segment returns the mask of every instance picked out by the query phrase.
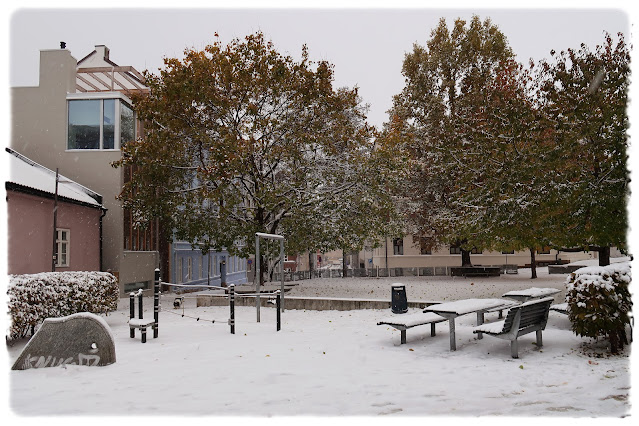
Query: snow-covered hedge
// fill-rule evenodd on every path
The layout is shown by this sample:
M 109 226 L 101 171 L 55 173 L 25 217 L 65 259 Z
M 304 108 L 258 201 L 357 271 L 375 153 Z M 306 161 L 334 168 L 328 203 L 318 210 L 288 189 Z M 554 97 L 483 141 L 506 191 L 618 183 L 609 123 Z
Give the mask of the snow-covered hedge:
M 630 262 L 624 262 L 601 267 L 584 267 L 571 274 L 567 280 L 567 288 L 566 301 L 569 306 L 569 315 L 573 331 L 578 335 L 596 338 L 601 337 L 606 337 L 610 340 L 611 352 L 615 353 L 627 342 L 625 327 L 629 322 L 629 315 L 632 305 L 629 287 L 631 281 Z
M 10 275 L 10 280 L 8 292 L 9 298 L 9 310 L 12 320 L 12 324 L 9 331 L 9 339 L 23 338 L 32 328 L 42 323 L 44 319 L 61 317 L 80 312 L 88 312 L 96 314 L 107 313 L 117 310 L 119 291 L 116 276 L 106 272 L 48 272 L 44 273 L 19 275 Z

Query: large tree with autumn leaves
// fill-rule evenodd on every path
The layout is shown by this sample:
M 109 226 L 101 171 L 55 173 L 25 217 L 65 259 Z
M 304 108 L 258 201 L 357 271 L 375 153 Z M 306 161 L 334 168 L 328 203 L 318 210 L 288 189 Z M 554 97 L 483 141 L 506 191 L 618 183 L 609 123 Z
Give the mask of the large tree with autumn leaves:
M 353 199 L 366 200 L 385 194 L 373 187 L 361 186 L 363 172 L 375 174 L 375 156 L 373 130 L 365 121 L 365 109 L 355 89 L 333 88 L 333 67 L 325 61 L 312 62 L 303 46 L 300 62 L 280 54 L 259 32 L 225 45 L 218 41 L 202 50 L 186 50 L 184 59 L 165 59 L 165 69 L 158 75 L 146 74 L 150 95 L 135 98 L 137 115 L 147 124 L 145 136 L 126 146 L 119 165 L 133 165 L 136 171 L 124 187 L 121 198 L 125 207 L 131 208 L 140 225 L 159 217 L 178 239 L 189 241 L 205 249 L 226 250 L 247 257 L 254 252 L 253 241 L 256 232 L 286 235 L 288 253 L 317 248 L 335 248 L 335 233 L 327 226 L 330 215 L 339 215 Z M 371 229 L 348 229 L 344 232 L 374 234 Z M 363 216 L 374 212 L 362 211 Z
M 473 248 L 483 248 L 493 240 L 492 229 L 487 228 L 485 218 L 486 210 L 478 207 L 471 196 L 476 188 L 482 186 L 483 176 L 475 172 L 474 162 L 486 160 L 470 155 L 478 142 L 476 128 L 479 111 L 485 104 L 485 91 L 497 78 L 500 69 L 515 57 L 505 37 L 489 19 L 482 21 L 475 15 L 469 23 L 458 18 L 450 29 L 442 18 L 425 46 L 415 44 L 413 51 L 406 55 L 402 70 L 406 83 L 402 92 L 395 97 L 390 122 L 385 130 L 387 135 L 405 140 L 405 150 L 411 159 L 410 176 L 406 182 L 404 207 L 410 220 L 409 231 L 417 235 L 428 248 L 446 244 L 459 247 L 462 253 L 462 266 L 471 265 L 470 253 Z
M 425 47 L 415 45 L 414 51 L 406 55 L 403 68 L 407 86 L 395 97 L 390 119 L 383 136 L 400 140 L 409 158 L 410 171 L 404 190 L 404 209 L 408 215 L 410 232 L 425 246 L 456 245 L 462 249 L 462 265 L 470 265 L 469 251 L 473 247 L 506 251 L 528 249 L 531 255 L 532 278 L 536 277 L 535 252 L 547 246 L 567 250 L 599 250 L 601 264 L 607 264 L 610 246 L 625 248 L 627 227 L 626 206 L 629 179 L 626 163 L 629 54 L 622 37 L 614 44 L 610 35 L 593 53 L 585 46 L 552 55 L 554 62 L 543 61 L 527 70 L 516 62 L 504 35 L 487 19 L 482 21 L 475 15 L 469 23 L 458 18 L 450 30 L 442 18 Z

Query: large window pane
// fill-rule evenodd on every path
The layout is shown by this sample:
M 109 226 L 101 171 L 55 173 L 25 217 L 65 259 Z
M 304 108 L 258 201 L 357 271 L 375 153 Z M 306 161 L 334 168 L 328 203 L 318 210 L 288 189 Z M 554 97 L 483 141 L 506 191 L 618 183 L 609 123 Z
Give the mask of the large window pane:
M 100 100 L 74 100 L 68 102 L 69 113 L 68 120 L 68 149 L 100 149 Z
M 126 146 L 126 143 L 135 139 L 135 128 L 134 113 L 131 107 L 125 103 L 121 101 L 120 130 L 120 147 Z
M 115 126 L 116 116 L 115 109 L 116 101 L 113 99 L 104 99 L 103 116 L 103 149 L 114 149 L 115 133 Z

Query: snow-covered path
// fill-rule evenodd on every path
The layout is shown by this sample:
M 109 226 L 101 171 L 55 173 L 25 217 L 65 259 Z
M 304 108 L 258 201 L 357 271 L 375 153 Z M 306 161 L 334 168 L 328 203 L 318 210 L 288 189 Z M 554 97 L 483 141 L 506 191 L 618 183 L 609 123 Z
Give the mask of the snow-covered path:
M 594 356 L 604 349 L 593 350 L 571 332 L 568 317 L 551 311 L 542 350 L 535 349 L 533 333 L 520 338 L 520 359 L 511 359 L 509 342 L 487 336 L 478 341 L 473 334 L 474 314 L 457 318 L 457 352 L 449 352 L 447 323 L 437 324 L 437 336 L 431 338 L 429 326 L 408 330 L 408 344 L 400 345 L 399 331 L 386 326 L 376 326 L 377 321 L 390 315 L 390 310 L 325 311 L 288 310 L 282 314 L 282 331 L 276 332 L 274 308 L 262 308 L 260 324 L 256 322 L 255 308 L 237 307 L 235 336 L 228 333 L 228 307 L 195 308 L 194 300 L 187 300 L 185 312 L 202 318 L 200 322 L 174 314 L 171 295 L 163 296 L 158 340 L 150 337 L 146 344 L 128 337 L 128 301 L 122 301 L 120 310 L 105 318 L 115 336 L 117 363 L 106 367 L 78 367 L 35 369 L 9 372 L 9 407 L 18 416 L 63 415 L 147 415 L 300 416 L 375 416 L 392 415 L 417 416 L 513 416 L 620 417 L 629 414 L 630 372 L 629 352 L 619 357 Z M 533 281 L 523 274 L 490 279 L 435 279 L 427 283 L 411 278 L 394 278 L 382 283 L 370 279 L 310 280 L 289 292 L 296 295 L 325 296 L 312 293 L 322 289 L 336 296 L 390 298 L 389 282 L 405 282 L 409 299 L 434 299 L 451 300 L 469 297 L 497 297 L 509 290 L 557 285 L 562 289 L 565 276 L 545 276 Z M 17 357 L 23 345 L 8 348 L 10 363 Z M 145 316 L 152 316 L 152 303 L 148 301 Z M 487 321 L 497 321 L 497 313 L 487 314 Z M 329 290 L 330 286 L 340 286 L 341 292 Z M 206 321 L 216 319 L 216 325 Z

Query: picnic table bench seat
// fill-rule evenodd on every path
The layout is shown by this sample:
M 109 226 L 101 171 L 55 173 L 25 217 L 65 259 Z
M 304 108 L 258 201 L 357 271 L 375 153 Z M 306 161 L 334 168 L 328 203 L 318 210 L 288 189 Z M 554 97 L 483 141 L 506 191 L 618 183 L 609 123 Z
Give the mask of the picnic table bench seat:
M 554 311 L 567 315 L 569 314 L 569 308 L 568 303 L 562 303 L 560 304 L 555 304 L 550 307 L 550 310 Z
M 553 297 L 548 297 L 523 303 L 519 305 L 511 307 L 505 319 L 501 321 L 481 325 L 474 328 L 472 333 L 484 333 L 491 336 L 511 341 L 511 354 L 512 358 L 518 358 L 518 337 L 536 331 L 536 343 L 538 347 L 542 347 L 542 330 L 544 330 L 547 322 L 550 305 L 553 301 Z
M 406 330 L 413 327 L 429 324 L 431 325 L 431 336 L 435 336 L 435 323 L 446 321 L 446 318 L 433 313 L 423 313 L 419 313 L 395 315 L 395 316 L 384 319 L 378 322 L 377 325 L 388 325 L 401 331 L 401 340 L 400 344 L 406 344 Z

